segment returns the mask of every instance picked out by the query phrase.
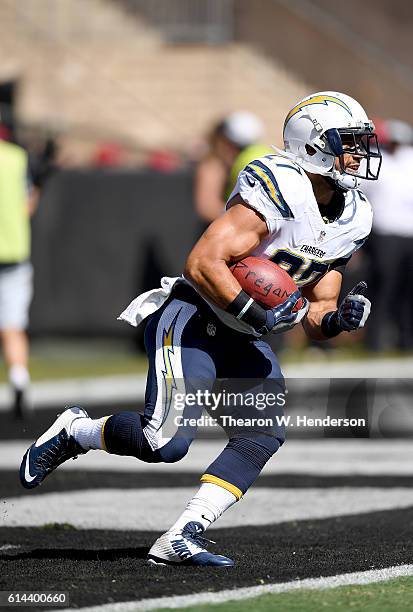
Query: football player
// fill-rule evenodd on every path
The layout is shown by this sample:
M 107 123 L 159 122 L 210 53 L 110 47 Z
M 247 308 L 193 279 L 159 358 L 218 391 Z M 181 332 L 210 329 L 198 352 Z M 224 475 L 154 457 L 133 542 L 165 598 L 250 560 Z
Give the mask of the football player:
M 195 427 L 170 424 L 174 397 L 183 380 L 184 390 L 210 391 L 216 378 L 261 381 L 246 388 L 254 393 L 259 389 L 284 390 L 283 379 L 276 357 L 262 336 L 283 331 L 301 322 L 310 338 L 323 340 L 364 327 L 370 310 L 370 302 L 365 296 L 365 284 L 361 283 L 338 304 L 343 270 L 352 255 L 365 241 L 371 229 L 372 215 L 370 204 L 358 188 L 360 179 L 374 180 L 378 178 L 381 158 L 373 125 L 358 102 L 344 94 L 328 91 L 308 96 L 292 108 L 286 118 L 284 128 L 285 150 L 252 161 L 243 170 L 228 201 L 226 213 L 211 224 L 190 253 L 182 279 L 162 278 L 162 288 L 139 296 L 120 317 L 135 325 L 146 318 L 145 339 L 149 365 L 144 415 L 126 411 L 94 420 L 80 407 L 68 408 L 24 454 L 20 470 L 21 482 L 27 488 L 34 488 L 63 461 L 92 449 L 102 449 L 112 454 L 133 456 L 147 462 L 176 462 L 185 456 L 195 435 Z M 284 429 L 274 418 L 269 428 L 244 427 L 226 430 L 229 438 L 226 447 L 201 476 L 201 486 L 172 527 L 153 544 L 148 556 L 150 563 L 207 566 L 232 566 L 233 559 L 207 551 L 203 532 L 246 493 L 267 462 L 284 442 Z M 267 311 L 243 291 L 227 265 L 248 255 L 270 259 L 288 271 L 302 291 L 303 303 L 298 312 L 292 311 L 300 297 L 298 290 L 281 305 Z M 201 405 L 185 405 L 183 415 L 198 416 L 203 409 Z M 281 415 L 282 408 L 278 406 L 269 412 L 274 416 Z

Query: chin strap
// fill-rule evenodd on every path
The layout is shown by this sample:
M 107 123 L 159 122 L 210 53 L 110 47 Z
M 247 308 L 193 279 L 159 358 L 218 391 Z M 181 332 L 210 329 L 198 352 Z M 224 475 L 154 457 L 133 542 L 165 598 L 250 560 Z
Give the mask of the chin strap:
M 342 189 L 348 190 L 349 189 L 356 189 L 360 184 L 360 182 L 357 177 L 346 174 L 338 174 L 337 172 L 337 177 L 338 178 L 334 177 L 335 183 Z

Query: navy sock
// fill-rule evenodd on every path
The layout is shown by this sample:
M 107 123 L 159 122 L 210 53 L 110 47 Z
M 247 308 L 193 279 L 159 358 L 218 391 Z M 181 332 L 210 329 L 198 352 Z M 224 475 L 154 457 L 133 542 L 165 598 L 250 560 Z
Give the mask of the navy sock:
M 259 475 L 266 463 L 281 445 L 284 441 L 272 436 L 259 435 L 253 438 L 234 438 L 230 439 L 226 447 L 212 464 L 205 470 L 205 474 L 201 480 L 208 482 L 207 476 L 210 475 L 231 484 L 243 493 L 245 493 Z
M 107 451 L 112 454 L 127 456 L 132 456 L 147 462 L 156 462 L 160 460 L 156 458 L 146 438 L 143 433 L 143 416 L 135 412 L 122 412 L 113 415 L 107 419 L 104 429 L 104 439 Z

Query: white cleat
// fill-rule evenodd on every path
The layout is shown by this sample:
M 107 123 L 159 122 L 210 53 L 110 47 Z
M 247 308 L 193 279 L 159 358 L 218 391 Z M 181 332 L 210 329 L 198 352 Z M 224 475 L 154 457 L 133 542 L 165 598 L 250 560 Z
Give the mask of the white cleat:
M 205 549 L 206 543 L 212 541 L 204 539 L 201 534 L 205 531 L 201 523 L 192 521 L 186 524 L 182 530 L 168 531 L 158 538 L 151 548 L 148 554 L 148 563 L 155 566 L 164 565 L 219 566 L 233 566 L 235 561 L 224 556 L 212 554 Z
M 48 430 L 33 444 L 29 448 L 26 452 L 23 458 L 20 469 L 20 479 L 21 483 L 24 487 L 29 489 L 34 488 L 41 484 L 48 474 L 58 467 L 61 464 L 71 458 L 75 459 L 79 455 L 87 452 L 76 441 L 70 434 L 71 426 L 75 419 L 88 417 L 87 411 L 77 406 L 73 406 L 64 411 L 56 420 Z

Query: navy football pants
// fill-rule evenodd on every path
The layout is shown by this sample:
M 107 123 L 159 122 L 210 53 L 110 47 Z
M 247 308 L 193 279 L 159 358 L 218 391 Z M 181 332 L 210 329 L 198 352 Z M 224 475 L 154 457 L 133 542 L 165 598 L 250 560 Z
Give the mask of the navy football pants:
M 207 469 L 200 480 L 218 484 L 231 491 L 239 499 L 255 480 L 266 463 L 284 441 L 284 425 L 276 420 L 283 415 L 281 401 L 262 406 L 263 393 L 270 394 L 272 398 L 284 394 L 284 382 L 276 357 L 267 343 L 231 329 L 221 322 L 201 297 L 188 285 L 178 285 L 164 306 L 148 318 L 145 333 L 145 342 L 149 363 L 144 415 L 127 411 L 112 416 L 105 422 L 104 439 L 108 452 L 134 456 L 148 462 L 174 462 L 184 458 L 196 433 L 196 423 L 205 407 L 205 392 L 237 393 L 237 400 L 209 414 L 222 423 L 229 439 L 228 444 L 217 458 Z M 260 398 L 260 411 L 250 405 L 240 405 L 240 394 L 245 398 Z M 191 406 L 175 400 L 189 397 L 192 393 Z M 243 424 L 234 426 L 232 422 L 240 417 Z M 202 402 L 193 401 L 201 391 Z M 225 415 L 227 419 L 220 419 L 220 415 Z

